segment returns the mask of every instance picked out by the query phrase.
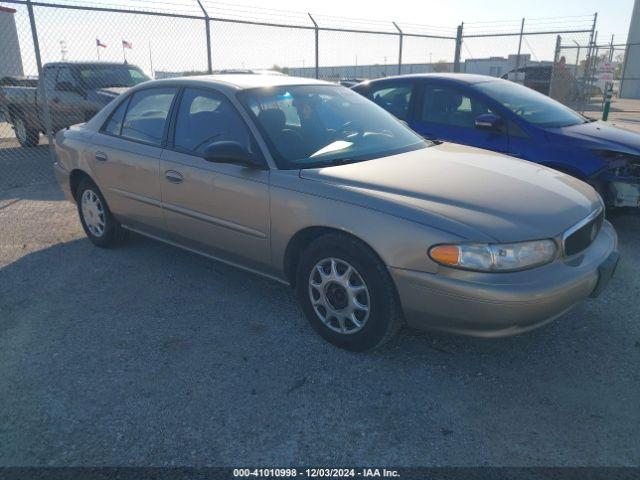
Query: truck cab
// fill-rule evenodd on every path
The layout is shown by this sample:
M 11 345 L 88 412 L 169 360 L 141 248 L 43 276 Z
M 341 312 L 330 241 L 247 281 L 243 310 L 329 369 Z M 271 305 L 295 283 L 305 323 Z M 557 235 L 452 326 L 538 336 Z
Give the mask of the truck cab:
M 97 62 L 93 63 L 56 62 L 43 65 L 43 85 L 51 121 L 51 128 L 53 132 L 74 124 L 85 122 L 121 93 L 134 86 L 149 79 L 139 67 L 127 64 Z M 13 125 L 16 135 L 21 146 L 33 146 L 38 144 L 40 134 L 46 131 L 41 93 L 38 86 L 8 86 L 0 88 L 0 108 L 9 122 Z

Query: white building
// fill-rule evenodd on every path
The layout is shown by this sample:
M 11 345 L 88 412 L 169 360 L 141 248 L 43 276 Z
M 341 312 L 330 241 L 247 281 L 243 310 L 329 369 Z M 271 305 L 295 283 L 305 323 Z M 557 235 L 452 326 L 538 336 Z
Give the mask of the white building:
M 2 45 L 0 48 L 0 78 L 7 76 L 23 76 L 23 68 L 19 42 L 15 21 L 15 10 L 10 8 L 0 6 L 0 44 Z
M 635 0 L 627 41 L 628 44 L 625 55 L 625 60 L 620 88 L 620 98 L 631 98 L 640 99 L 640 0 Z
M 517 68 L 521 68 L 527 66 L 534 66 L 553 65 L 552 61 L 531 61 L 531 54 L 510 54 L 507 58 L 503 57 L 495 57 L 472 59 L 465 59 L 462 72 L 466 73 L 486 75 L 496 77 L 501 77 Z

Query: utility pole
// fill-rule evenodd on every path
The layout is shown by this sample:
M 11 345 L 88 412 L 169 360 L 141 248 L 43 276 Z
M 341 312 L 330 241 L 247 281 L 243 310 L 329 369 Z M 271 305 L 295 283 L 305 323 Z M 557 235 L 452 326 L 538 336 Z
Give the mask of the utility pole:
M 525 18 L 522 18 L 519 39 L 518 50 L 516 60 L 516 77 L 520 64 L 520 59 L 522 42 L 523 38 L 523 34 L 525 22 Z
M 151 44 L 151 42 L 150 39 L 148 43 L 149 47 L 149 55 L 150 65 L 151 75 L 152 79 L 155 79 L 155 73 L 153 65 L 152 49 Z
M 61 61 L 65 62 L 67 60 L 66 55 L 68 53 L 66 41 L 61 39 L 59 43 L 60 45 Z
M 454 62 L 454 72 L 459 73 L 460 71 L 460 64 L 461 50 L 463 38 L 463 29 L 464 23 L 461 23 L 457 28 L 456 43 L 455 47 Z

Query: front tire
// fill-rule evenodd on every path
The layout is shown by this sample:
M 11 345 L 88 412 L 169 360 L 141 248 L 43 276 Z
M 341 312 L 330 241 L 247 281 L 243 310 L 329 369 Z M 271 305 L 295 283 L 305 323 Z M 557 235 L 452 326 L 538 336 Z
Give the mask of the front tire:
M 14 131 L 19 143 L 22 147 L 33 147 L 39 144 L 39 130 L 29 124 L 21 114 L 17 114 L 14 119 Z
M 115 219 L 109 209 L 106 201 L 95 183 L 88 178 L 84 178 L 80 183 L 76 192 L 76 201 L 79 215 L 82 226 L 87 236 L 91 242 L 100 247 L 111 247 L 117 244 L 124 236 L 124 231 L 120 225 Z
M 379 347 L 392 338 L 402 326 L 403 320 L 401 308 L 393 282 L 385 266 L 371 249 L 362 242 L 349 236 L 340 234 L 326 234 L 313 241 L 303 252 L 298 267 L 296 277 L 296 293 L 305 315 L 314 329 L 325 339 L 338 347 L 354 351 L 364 351 Z

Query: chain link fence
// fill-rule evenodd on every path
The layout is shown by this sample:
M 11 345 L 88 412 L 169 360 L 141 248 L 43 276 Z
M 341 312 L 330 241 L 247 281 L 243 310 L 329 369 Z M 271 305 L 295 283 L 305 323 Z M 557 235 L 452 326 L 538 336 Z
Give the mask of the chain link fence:
M 617 43 L 613 37 L 609 43 L 597 43 L 594 38 L 581 41 L 569 40 L 560 36 L 555 68 L 558 73 L 553 82 L 557 87 L 554 92 L 554 97 L 588 116 L 599 117 L 603 112 L 608 95 L 611 111 L 625 114 L 640 113 L 640 101 L 625 97 L 638 97 L 640 90 L 640 74 L 634 72 L 638 69 L 630 66 L 627 61 L 628 58 L 638 58 L 640 54 L 640 44 L 632 43 Z M 573 94 L 568 96 L 567 88 L 559 86 L 563 83 L 573 86 Z
M 566 19 L 537 19 L 484 23 L 470 23 L 449 27 L 374 20 L 351 19 L 236 5 L 205 0 L 96 0 L 88 4 L 79 0 L 0 0 L 0 175 L 12 176 L 14 162 L 38 160 L 49 166 L 47 148 L 51 140 L 45 133 L 87 120 L 119 93 L 146 79 L 235 71 L 277 70 L 288 75 L 319 78 L 349 85 L 363 80 L 400 74 L 435 72 L 466 72 L 509 78 L 573 104 L 585 95 L 570 100 L 554 91 L 562 56 L 583 92 L 595 66 L 590 60 L 604 53 L 593 42 L 596 20 L 592 15 Z M 26 184 L 41 181 L 42 175 L 26 174 L 30 178 L 16 179 L 6 185 Z M 568 44 L 592 46 L 568 50 Z M 613 57 L 624 52 L 614 48 Z

